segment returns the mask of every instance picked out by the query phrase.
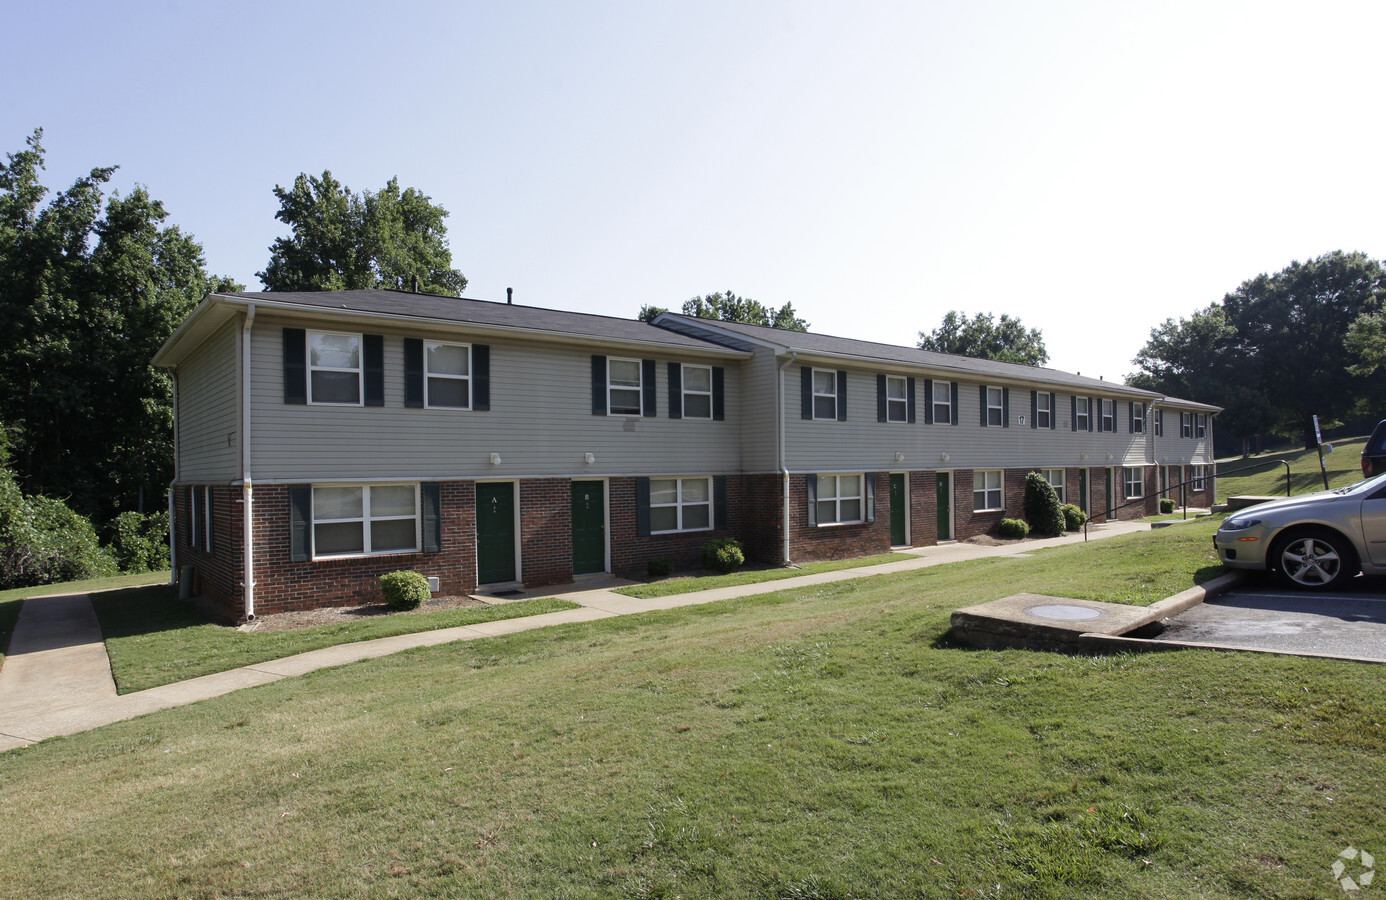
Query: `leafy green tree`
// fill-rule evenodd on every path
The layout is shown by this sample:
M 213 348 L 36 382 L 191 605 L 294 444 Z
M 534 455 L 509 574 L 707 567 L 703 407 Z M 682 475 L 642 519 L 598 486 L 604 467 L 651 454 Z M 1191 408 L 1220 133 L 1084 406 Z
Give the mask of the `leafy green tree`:
M 1039 329 L 1026 329 L 1019 319 L 1002 314 L 998 322 L 990 313 L 979 313 L 970 319 L 957 311 L 949 311 L 944 317 L 940 326 L 932 332 L 919 332 L 918 346 L 922 349 L 951 354 L 1037 366 L 1045 364 L 1049 358 Z
M 683 315 L 715 320 L 743 323 L 803 332 L 807 331 L 809 323 L 796 315 L 792 303 L 787 302 L 779 308 L 769 307 L 752 299 L 741 297 L 729 290 L 691 298 L 683 303 L 681 311 Z M 646 305 L 641 308 L 639 317 L 642 321 L 651 322 L 659 315 L 669 310 L 656 306 Z
M 8 325 L 7 339 L 0 343 L 0 416 L 13 443 L 14 470 L 26 494 L 66 497 L 77 512 L 104 522 L 121 509 L 138 508 L 145 497 L 161 497 L 172 474 L 171 388 L 168 376 L 148 365 L 156 350 L 208 291 L 238 287 L 207 275 L 200 245 L 175 226 L 166 225 L 167 211 L 141 187 L 106 200 L 103 191 L 115 168 L 96 168 L 44 204 L 42 130 L 35 130 L 23 151 L 10 154 L 0 169 L 0 315 Z
M 641 307 L 638 316 L 639 320 L 647 323 L 651 323 L 659 316 L 669 311 L 667 308 L 646 304 Z
M 414 187 L 402 190 L 394 177 L 378 192 L 353 193 L 325 170 L 320 178 L 300 173 L 289 190 L 277 185 L 273 190 L 281 205 L 275 217 L 291 227 L 290 236 L 277 238 L 271 246 L 271 257 L 264 271 L 256 273 L 268 291 L 378 289 L 412 290 L 412 280 L 417 276 L 421 292 L 460 297 L 468 282 L 461 272 L 453 268 L 444 221 L 449 212 Z
M 1369 376 L 1386 365 L 1386 312 L 1380 311 L 1360 315 L 1349 328 L 1345 341 L 1345 345 L 1350 357 L 1356 361 L 1349 367 L 1349 371 L 1356 375 Z

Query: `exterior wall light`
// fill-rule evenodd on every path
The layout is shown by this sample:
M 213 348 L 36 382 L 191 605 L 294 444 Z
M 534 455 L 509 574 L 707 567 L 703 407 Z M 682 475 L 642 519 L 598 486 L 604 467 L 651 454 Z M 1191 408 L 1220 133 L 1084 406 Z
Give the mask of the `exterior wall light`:
M 895 455 L 895 461 L 898 463 L 904 462 L 905 456 L 903 452 L 899 452 L 897 451 Z
M 500 465 L 502 461 L 501 455 L 495 451 L 490 454 L 490 463 L 493 465 Z
M 940 454 L 940 460 L 943 462 L 948 462 L 950 459 L 949 453 L 944 452 Z
M 584 456 L 585 463 L 590 464 L 594 464 L 596 460 L 595 454 L 592 452 L 586 452 Z

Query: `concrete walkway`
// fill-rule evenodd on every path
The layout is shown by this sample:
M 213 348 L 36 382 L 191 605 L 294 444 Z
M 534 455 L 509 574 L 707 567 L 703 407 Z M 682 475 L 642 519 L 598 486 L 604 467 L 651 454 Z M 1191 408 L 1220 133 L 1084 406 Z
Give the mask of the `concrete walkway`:
M 956 543 L 901 550 L 914 559 L 731 587 L 640 600 L 615 593 L 613 588 L 632 583 L 609 579 L 538 589 L 513 598 L 558 597 L 580 604 L 574 609 L 529 617 L 429 631 L 338 645 L 124 695 L 116 693 L 102 636 L 88 594 L 29 598 L 22 607 L 0 675 L 0 753 L 53 737 L 72 734 L 164 709 L 180 706 L 323 668 L 384 656 L 408 649 L 495 636 L 534 629 L 713 602 L 988 557 L 1025 558 L 1037 549 L 1083 542 L 1085 536 L 1080 533 L 997 546 Z M 1150 529 L 1143 523 L 1117 522 L 1090 527 L 1090 540 Z

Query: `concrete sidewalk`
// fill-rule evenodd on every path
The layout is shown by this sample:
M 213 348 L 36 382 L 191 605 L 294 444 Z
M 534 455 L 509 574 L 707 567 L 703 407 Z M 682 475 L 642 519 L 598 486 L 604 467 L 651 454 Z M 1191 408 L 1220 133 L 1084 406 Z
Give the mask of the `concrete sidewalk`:
M 607 579 L 533 590 L 521 596 L 558 597 L 580 604 L 575 610 L 343 644 L 124 695 L 116 693 L 102 636 L 88 594 L 32 598 L 24 602 L 0 675 L 0 753 L 52 737 L 72 734 L 164 709 L 180 706 L 323 668 L 384 656 L 408 649 L 482 638 L 557 625 L 576 623 L 801 588 L 988 557 L 1025 558 L 1038 549 L 1084 542 L 1082 533 L 996 546 L 956 543 L 901 550 L 915 559 L 642 600 L 618 594 L 612 589 L 631 582 Z M 1117 522 L 1089 527 L 1091 540 L 1150 529 L 1146 523 Z

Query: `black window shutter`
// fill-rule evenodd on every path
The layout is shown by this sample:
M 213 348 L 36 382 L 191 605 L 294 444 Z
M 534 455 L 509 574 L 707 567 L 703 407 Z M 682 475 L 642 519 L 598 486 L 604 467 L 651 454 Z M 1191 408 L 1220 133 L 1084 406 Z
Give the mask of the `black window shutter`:
M 1050 430 L 1056 430 L 1057 424 L 1057 417 L 1056 394 L 1050 391 L 1049 396 L 1050 422 Z
M 1136 405 L 1134 401 L 1128 403 L 1128 433 L 1135 433 L 1135 428 L 1134 430 Z
M 846 421 L 847 417 L 847 372 L 844 370 L 837 370 L 837 396 L 836 400 L 838 421 Z
M 656 377 L 656 361 L 651 359 L 643 359 L 642 364 L 642 412 L 644 417 L 653 417 L 657 415 Z
M 668 374 L 668 414 L 671 419 L 682 419 L 682 393 L 681 374 L 682 364 L 675 362 L 669 362 L 667 366 Z
M 987 385 L 979 385 L 979 392 L 980 420 L 980 424 L 983 428 L 988 426 L 988 408 Z
M 1002 410 L 1003 426 L 1008 428 L 1010 424 L 1009 405 L 1009 387 L 1002 387 Z
M 1088 431 L 1093 432 L 1099 421 L 1099 410 L 1096 402 L 1096 398 L 1089 397 Z
M 307 404 L 306 330 L 297 328 L 283 328 L 283 359 L 284 403 L 289 404 Z
M 725 379 L 724 368 L 719 366 L 712 369 L 712 385 L 713 393 L 712 402 L 713 418 L 720 421 L 725 419 L 725 389 L 724 385 Z
M 436 482 L 425 482 L 420 485 L 421 504 L 423 552 L 434 553 L 441 551 L 441 484 Z
M 907 377 L 907 422 L 912 424 L 916 422 L 916 386 L 914 376 Z
M 312 552 L 311 524 L 312 490 L 311 485 L 290 485 L 288 491 L 290 522 L 290 559 L 295 562 L 307 562 Z
M 591 356 L 592 380 L 592 414 L 602 416 L 607 415 L 607 358 L 603 355 L 595 355 Z
M 384 363 L 383 336 L 376 334 L 364 334 L 362 342 L 362 357 L 364 369 L 364 406 L 384 406 Z
M 403 338 L 405 382 L 405 407 L 410 408 L 423 408 L 424 402 L 423 340 L 418 338 Z
M 813 419 L 813 380 L 811 366 L 801 366 L 801 419 Z
M 818 526 L 818 521 L 816 506 L 817 502 L 817 474 L 809 474 L 805 476 L 807 507 L 807 524 L 810 526 Z
M 1032 429 L 1037 428 L 1037 413 L 1038 409 L 1037 404 L 1037 400 L 1038 392 L 1032 389 L 1031 394 L 1031 422 L 1030 422 Z
M 475 343 L 472 347 L 472 371 L 473 389 L 472 406 L 473 410 L 490 411 L 490 350 L 489 345 Z
M 714 526 L 716 530 L 726 530 L 728 526 L 727 493 L 727 476 L 713 476 L 714 512 L 715 519 Z
M 952 424 L 956 425 L 960 424 L 959 408 L 959 385 L 956 381 L 951 383 L 951 401 L 950 420 Z
M 933 390 L 933 383 L 932 379 L 924 379 L 924 417 L 925 424 L 934 424 Z
M 876 473 L 865 473 L 865 499 L 864 497 L 866 523 L 874 523 L 876 520 L 875 494 L 876 482 Z
M 1077 408 L 1076 403 L 1077 399 L 1076 395 L 1071 395 L 1071 431 L 1077 432 Z
M 877 402 L 878 422 L 887 422 L 887 377 L 883 374 L 877 374 Z
M 650 479 L 646 477 L 638 477 L 636 481 L 636 498 L 637 508 L 636 513 L 637 535 L 642 536 L 649 536 L 651 530 L 650 515 Z

